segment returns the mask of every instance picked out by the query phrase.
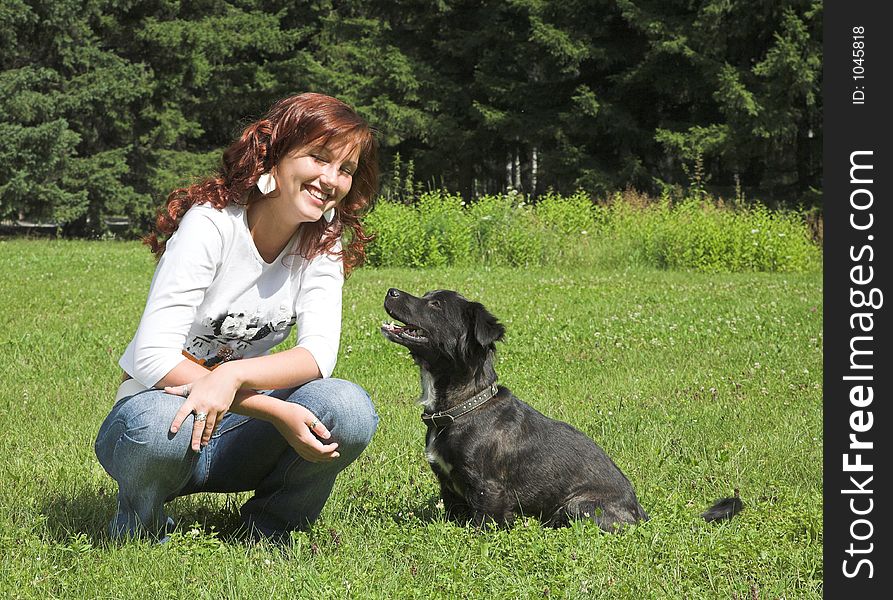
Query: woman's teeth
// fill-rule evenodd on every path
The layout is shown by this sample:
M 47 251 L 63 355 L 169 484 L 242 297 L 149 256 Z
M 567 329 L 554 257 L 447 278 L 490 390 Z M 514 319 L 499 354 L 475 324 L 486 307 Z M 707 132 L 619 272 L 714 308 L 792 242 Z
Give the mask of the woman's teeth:
M 315 198 L 323 202 L 325 202 L 328 198 L 329 194 L 325 194 L 321 191 L 314 188 L 308 188 L 308 192 Z

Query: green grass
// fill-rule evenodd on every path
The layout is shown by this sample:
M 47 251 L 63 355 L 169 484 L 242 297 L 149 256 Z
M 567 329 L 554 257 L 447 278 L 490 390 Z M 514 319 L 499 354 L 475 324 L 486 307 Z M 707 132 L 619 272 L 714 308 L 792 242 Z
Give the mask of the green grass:
M 243 495 L 197 495 L 171 503 L 181 528 L 168 545 L 111 544 L 102 531 L 114 508 L 115 485 L 93 457 L 92 440 L 109 407 L 118 376 L 116 362 L 139 318 L 153 267 L 149 252 L 135 243 L 0 241 L 0 323 L 6 335 L 0 343 L 0 597 L 64 598 L 517 597 L 604 598 L 820 598 L 822 591 L 822 424 L 821 420 L 822 274 L 713 274 L 639 270 L 508 269 L 360 270 L 346 284 L 342 349 L 336 375 L 359 382 L 371 393 L 382 419 L 369 450 L 341 476 L 319 522 L 311 532 L 295 534 L 293 546 L 249 545 L 230 536 Z M 611 536 L 586 523 L 555 531 L 525 520 L 509 531 L 481 531 L 447 522 L 436 505 L 437 484 L 423 456 L 423 426 L 418 417 L 418 373 L 404 350 L 386 342 L 379 333 L 384 293 L 391 285 L 415 293 L 450 287 L 486 304 L 508 327 L 496 364 L 502 382 L 545 414 L 570 422 L 599 442 L 629 477 L 652 520 Z M 697 515 L 716 498 L 728 494 L 738 487 L 747 508 L 729 524 L 705 524 Z

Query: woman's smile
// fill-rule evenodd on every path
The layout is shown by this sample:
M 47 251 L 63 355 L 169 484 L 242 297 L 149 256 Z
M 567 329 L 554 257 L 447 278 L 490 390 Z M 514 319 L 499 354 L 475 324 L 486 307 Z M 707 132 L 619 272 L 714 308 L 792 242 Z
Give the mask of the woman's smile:
M 278 215 L 296 214 L 297 223 L 318 221 L 324 212 L 338 204 L 351 190 L 353 174 L 357 167 L 359 148 L 345 144 L 338 145 L 331 143 L 323 146 L 310 145 L 292 153 L 280 161 L 273 171 L 277 184 L 277 191 L 271 194 L 270 199 L 277 199 L 273 204 L 285 209 Z
M 280 161 L 271 171 L 276 183 L 276 189 L 264 197 L 262 201 L 250 204 L 248 218 L 252 236 L 263 257 L 275 257 L 301 224 L 319 221 L 326 212 L 343 200 L 350 190 L 359 159 L 359 146 L 330 143 L 325 145 L 311 144 L 292 152 Z
M 305 188 L 313 198 L 319 200 L 321 206 L 329 199 L 330 194 L 324 192 L 320 189 L 314 186 L 308 185 L 305 184 Z

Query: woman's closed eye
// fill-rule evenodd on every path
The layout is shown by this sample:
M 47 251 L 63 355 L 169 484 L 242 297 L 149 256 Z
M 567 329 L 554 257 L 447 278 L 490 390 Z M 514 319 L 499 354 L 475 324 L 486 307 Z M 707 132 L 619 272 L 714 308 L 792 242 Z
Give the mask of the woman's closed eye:
M 311 158 L 317 163 L 323 165 L 327 165 L 332 161 L 327 157 L 320 154 L 310 154 Z M 348 163 L 341 166 L 339 170 L 347 175 L 353 175 L 356 168 L 353 164 Z

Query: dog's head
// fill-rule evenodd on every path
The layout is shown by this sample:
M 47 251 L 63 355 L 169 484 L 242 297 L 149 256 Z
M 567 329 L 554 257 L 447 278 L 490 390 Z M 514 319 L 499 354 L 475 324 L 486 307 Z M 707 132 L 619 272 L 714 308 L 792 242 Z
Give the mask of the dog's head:
M 401 324 L 385 323 L 380 330 L 387 339 L 408 348 L 416 360 L 422 359 L 429 366 L 443 365 L 451 367 L 481 363 L 495 350 L 495 342 L 503 338 L 505 329 L 492 314 L 488 312 L 482 304 L 468 300 L 456 292 L 447 290 L 430 291 L 420 298 L 392 288 L 386 294 L 384 306 L 387 313 Z

